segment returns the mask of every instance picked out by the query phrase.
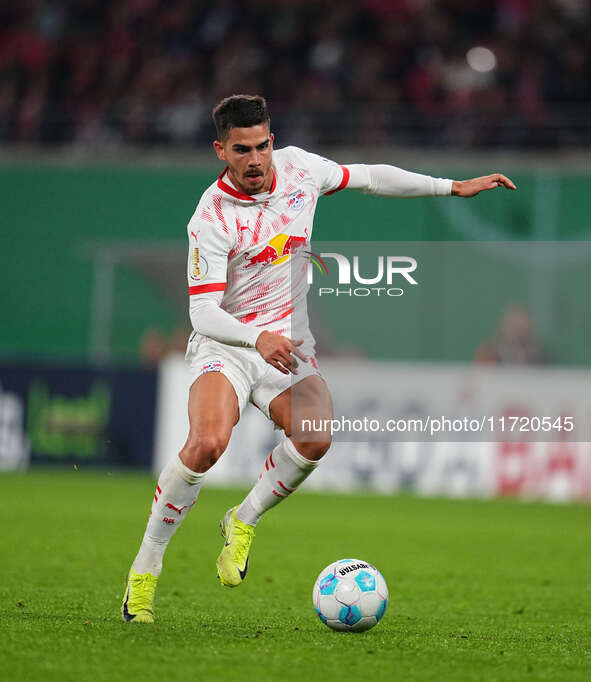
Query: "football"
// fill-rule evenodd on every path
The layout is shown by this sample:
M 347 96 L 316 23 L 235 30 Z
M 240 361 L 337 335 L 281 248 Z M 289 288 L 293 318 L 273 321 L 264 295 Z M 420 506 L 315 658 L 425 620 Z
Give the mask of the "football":
M 388 603 L 388 590 L 386 582 L 377 568 L 367 562 L 356 559 L 343 559 L 330 564 L 320 572 L 313 589 L 313 602 L 317 615 L 323 623 L 334 630 L 360 632 L 372 628 L 382 619 Z

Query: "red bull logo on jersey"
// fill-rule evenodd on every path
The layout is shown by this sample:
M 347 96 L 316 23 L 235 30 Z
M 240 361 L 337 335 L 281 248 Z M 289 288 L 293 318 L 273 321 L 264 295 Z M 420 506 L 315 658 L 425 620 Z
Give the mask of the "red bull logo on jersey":
M 287 195 L 287 207 L 296 211 L 300 211 L 304 205 L 304 201 L 305 193 L 303 190 L 299 189 Z
M 283 263 L 289 258 L 290 254 L 294 253 L 297 249 L 305 245 L 307 238 L 281 233 L 272 238 L 264 248 L 252 256 L 250 251 L 245 252 L 246 268 L 256 265 L 266 266 L 267 265 L 277 265 Z

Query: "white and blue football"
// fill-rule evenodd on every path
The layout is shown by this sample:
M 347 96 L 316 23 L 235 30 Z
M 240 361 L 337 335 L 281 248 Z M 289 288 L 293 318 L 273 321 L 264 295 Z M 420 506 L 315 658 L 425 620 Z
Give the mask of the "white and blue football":
M 331 564 L 321 571 L 315 583 L 313 591 L 313 602 L 317 615 L 323 623 L 334 630 L 359 632 L 370 629 L 382 619 L 388 603 L 388 590 L 386 582 L 377 568 L 367 562 L 356 559 L 342 559 Z

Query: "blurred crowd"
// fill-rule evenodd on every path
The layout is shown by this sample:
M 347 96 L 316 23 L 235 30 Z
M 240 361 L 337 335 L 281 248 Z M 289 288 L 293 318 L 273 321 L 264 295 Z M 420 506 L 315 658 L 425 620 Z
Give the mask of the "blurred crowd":
M 519 304 L 513 303 L 506 307 L 502 312 L 495 335 L 483 341 L 478 348 L 475 355 L 475 361 L 479 363 L 492 364 L 542 364 L 550 361 L 536 332 L 533 317 L 527 309 Z
M 185 354 L 190 333 L 190 329 L 183 327 L 178 327 L 172 330 L 171 334 L 167 334 L 159 327 L 155 326 L 146 329 L 141 336 L 139 348 L 139 355 L 141 363 L 145 366 L 156 368 L 169 354 Z
M 313 0 L 25 0 L 0 4 L 0 140 L 52 144 L 76 143 L 90 145 L 153 144 L 203 145 L 214 137 L 209 111 L 220 97 L 239 92 L 264 94 L 269 101 L 273 124 L 281 146 L 294 142 L 304 145 L 411 144 L 461 147 L 484 146 L 536 147 L 591 146 L 591 75 L 590 4 L 587 0 L 355 0 L 330 3 Z

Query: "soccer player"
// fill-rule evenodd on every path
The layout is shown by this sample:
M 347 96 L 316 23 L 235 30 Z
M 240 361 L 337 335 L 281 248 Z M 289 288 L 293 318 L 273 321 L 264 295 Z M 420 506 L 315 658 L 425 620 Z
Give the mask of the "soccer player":
M 134 622 L 154 622 L 154 594 L 167 544 L 194 505 L 207 471 L 225 451 L 233 428 L 249 400 L 286 433 L 284 439 L 269 453 L 258 479 L 244 500 L 226 513 L 221 523 L 224 545 L 217 561 L 217 574 L 222 584 L 233 588 L 244 581 L 254 529 L 263 514 L 289 496 L 312 473 L 330 446 L 330 433 L 321 433 L 307 438 L 296 428 L 301 419 L 332 419 L 331 397 L 314 356 L 314 340 L 308 328 L 306 309 L 307 280 L 305 267 L 298 267 L 296 258 L 309 247 L 315 208 L 319 197 L 347 188 L 379 195 L 395 197 L 447 196 L 472 197 L 482 191 L 502 187 L 516 189 L 512 181 L 500 173 L 463 181 L 435 178 L 406 171 L 389 165 L 339 164 L 293 146 L 274 150 L 266 101 L 260 96 L 235 95 L 222 100 L 212 111 L 217 133 L 214 149 L 226 167 L 215 182 L 204 192 L 188 225 L 189 250 L 188 275 L 191 320 L 194 328 L 186 354 L 193 380 L 188 396 L 189 436 L 179 455 L 167 463 L 159 477 L 147 527 L 138 553 L 130 569 L 122 606 L 123 619 Z

